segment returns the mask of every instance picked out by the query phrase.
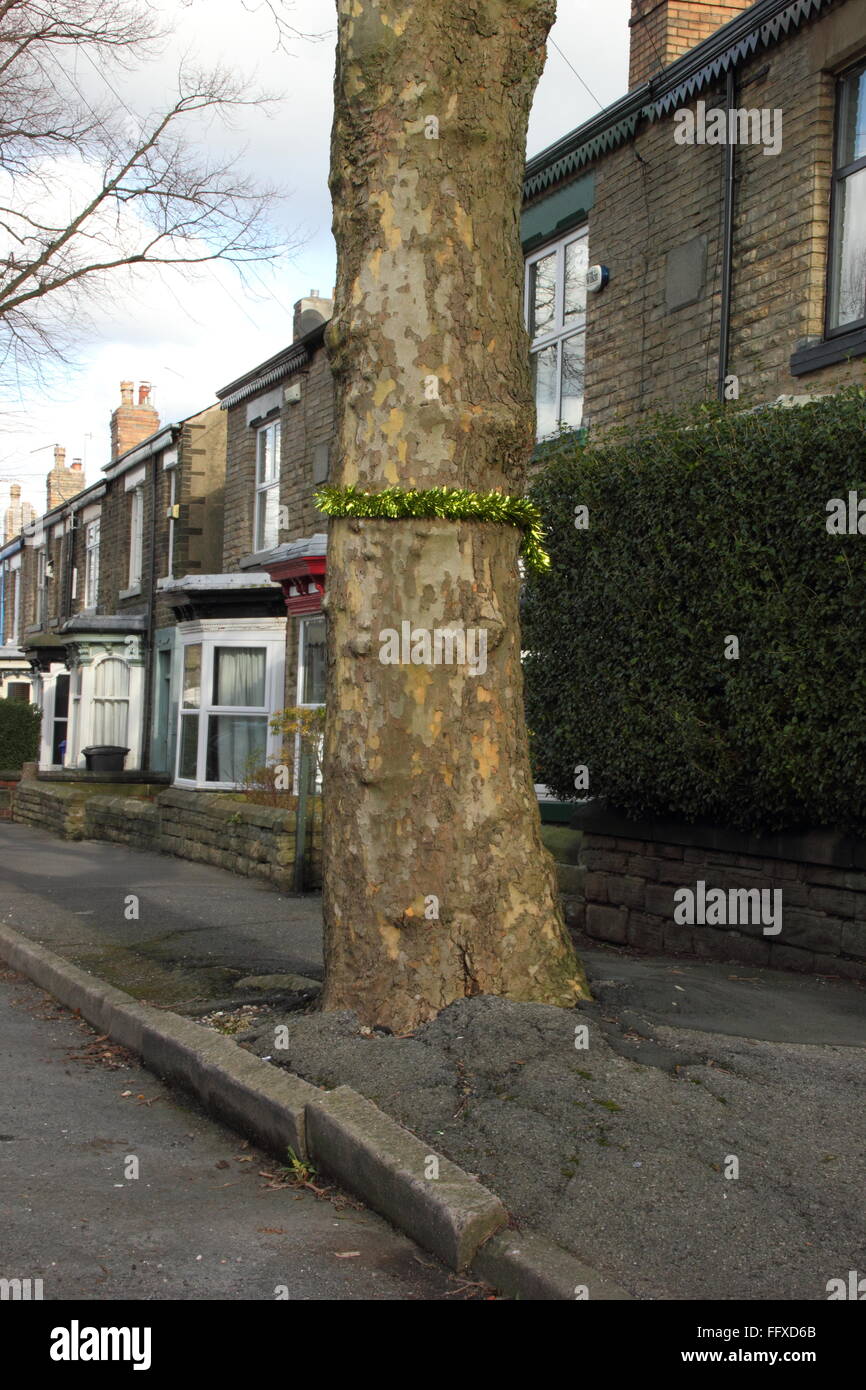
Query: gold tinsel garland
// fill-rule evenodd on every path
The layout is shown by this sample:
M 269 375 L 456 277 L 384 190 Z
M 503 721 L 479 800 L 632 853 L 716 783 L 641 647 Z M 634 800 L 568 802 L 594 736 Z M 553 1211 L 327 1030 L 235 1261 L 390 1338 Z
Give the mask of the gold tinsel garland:
M 315 502 L 320 511 L 331 517 L 355 517 L 369 519 L 442 518 L 454 520 L 487 521 L 516 526 L 524 532 L 520 552 L 528 568 L 542 573 L 550 568 L 550 559 L 544 548 L 544 534 L 537 506 L 526 499 L 496 492 L 478 493 L 459 488 L 403 489 L 391 487 L 375 493 L 364 492 L 351 485 L 346 487 L 324 486 L 315 495 Z

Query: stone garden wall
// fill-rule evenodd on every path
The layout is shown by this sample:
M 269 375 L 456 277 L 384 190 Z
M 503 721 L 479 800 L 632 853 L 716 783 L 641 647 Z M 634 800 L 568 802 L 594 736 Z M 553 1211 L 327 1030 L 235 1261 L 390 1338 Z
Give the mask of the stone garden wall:
M 295 811 L 249 804 L 228 793 L 210 794 L 142 783 L 113 786 L 82 781 L 50 781 L 24 777 L 14 792 L 13 819 L 45 829 L 66 839 L 99 839 L 169 854 L 262 879 L 285 891 L 293 889 L 295 853 Z M 321 800 L 315 797 L 310 801 L 309 848 L 306 889 L 321 886 Z
M 754 965 L 866 979 L 866 842 L 830 832 L 757 836 L 673 822 L 629 822 L 591 806 L 575 808 L 572 824 L 581 837 L 574 863 L 557 865 L 568 924 L 578 936 L 661 954 L 687 953 L 711 959 L 731 959 Z M 680 920 L 689 909 L 684 888 L 696 896 L 693 917 L 714 915 L 699 908 L 714 890 L 723 889 L 726 923 Z M 744 890 L 768 890 L 764 905 L 778 907 L 778 917 L 731 921 L 732 916 L 743 916 Z M 733 906 L 732 889 L 740 901 Z

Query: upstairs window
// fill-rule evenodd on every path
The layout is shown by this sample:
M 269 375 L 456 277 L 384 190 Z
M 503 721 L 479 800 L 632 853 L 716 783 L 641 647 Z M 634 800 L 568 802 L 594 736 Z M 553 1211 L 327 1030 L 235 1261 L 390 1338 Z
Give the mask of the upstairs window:
M 131 498 L 130 528 L 129 575 L 129 589 L 139 588 L 141 582 L 142 572 L 143 537 L 143 488 L 137 487 L 132 491 Z
M 586 307 L 586 273 L 588 265 L 587 233 L 585 229 L 530 256 L 526 261 L 525 316 L 531 343 L 532 376 L 537 415 L 537 438 L 542 439 L 556 432 L 559 427 L 579 428 L 583 418 Z
M 836 333 L 866 326 L 866 63 L 861 63 L 858 68 L 840 79 L 838 92 L 836 147 L 834 165 L 828 315 L 828 334 Z
M 9 572 L 12 586 L 11 607 L 11 623 L 10 644 L 14 647 L 18 645 L 21 621 L 21 573 L 19 568 L 14 568 Z
M 36 606 L 35 620 L 37 625 L 42 626 L 46 620 L 47 606 L 47 560 L 46 551 L 44 547 L 37 552 L 37 573 Z
M 95 609 L 98 601 L 100 550 L 100 520 L 96 519 L 86 524 L 85 529 L 85 585 L 84 604 L 86 609 Z
M 281 432 L 279 421 L 275 421 L 257 430 L 255 517 L 253 547 L 255 552 L 270 550 L 278 545 L 279 513 L 280 442 Z

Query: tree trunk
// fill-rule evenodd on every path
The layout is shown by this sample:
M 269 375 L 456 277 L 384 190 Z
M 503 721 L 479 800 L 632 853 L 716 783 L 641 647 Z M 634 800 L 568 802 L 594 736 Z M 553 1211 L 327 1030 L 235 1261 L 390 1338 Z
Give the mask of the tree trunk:
M 364 1022 L 409 1032 L 455 999 L 485 993 L 568 1006 L 588 992 L 562 920 L 551 859 L 542 846 L 524 723 L 518 609 L 520 532 L 512 526 L 447 520 L 342 520 L 330 521 L 326 607 L 329 632 L 325 762 L 324 903 L 326 931 L 324 1008 L 354 1008 Z M 331 482 L 364 489 L 454 487 L 522 494 L 534 436 L 527 340 L 522 321 L 519 215 L 529 106 L 541 71 L 556 0 L 340 0 L 331 179 L 339 267 L 335 313 L 326 335 L 338 389 L 338 435 Z M 436 630 L 460 634 L 441 641 L 436 663 Z

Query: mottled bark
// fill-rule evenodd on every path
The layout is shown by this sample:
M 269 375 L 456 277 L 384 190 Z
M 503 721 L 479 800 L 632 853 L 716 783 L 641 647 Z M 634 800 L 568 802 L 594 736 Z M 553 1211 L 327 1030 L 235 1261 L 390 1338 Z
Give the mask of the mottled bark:
M 330 522 L 326 608 L 329 620 L 325 819 L 326 1008 L 354 1008 L 365 1022 L 409 1031 L 457 998 L 484 993 L 569 1006 L 585 993 L 585 982 L 562 921 L 551 859 L 542 846 L 524 725 L 518 618 L 518 530 L 488 522 L 338 520 Z M 522 494 L 534 433 L 526 337 L 522 322 L 519 212 L 527 120 L 556 0 L 338 0 L 339 36 L 331 183 L 339 261 L 335 311 L 327 339 L 338 387 L 338 433 L 331 482 L 366 489 L 448 486 Z M 462 630 L 475 644 L 475 664 L 382 664 L 383 631 Z

